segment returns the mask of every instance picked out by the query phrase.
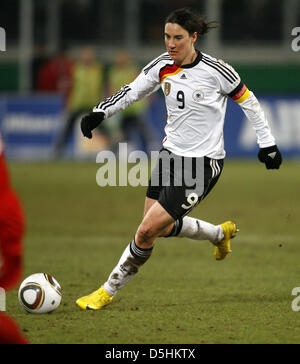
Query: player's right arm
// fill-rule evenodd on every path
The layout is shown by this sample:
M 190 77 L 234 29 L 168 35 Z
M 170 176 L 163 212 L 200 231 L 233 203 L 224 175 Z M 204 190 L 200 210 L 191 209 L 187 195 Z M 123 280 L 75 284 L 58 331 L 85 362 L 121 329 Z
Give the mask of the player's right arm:
M 159 73 L 160 68 L 168 61 L 171 60 L 169 56 L 164 54 L 148 64 L 139 75 L 132 83 L 123 86 L 120 91 L 98 104 L 93 110 L 93 112 L 83 117 L 81 124 L 81 129 L 84 136 L 88 138 L 92 138 L 92 134 L 91 131 L 97 127 L 102 121 L 123 110 L 135 102 L 140 100 L 158 90 L 160 86 Z

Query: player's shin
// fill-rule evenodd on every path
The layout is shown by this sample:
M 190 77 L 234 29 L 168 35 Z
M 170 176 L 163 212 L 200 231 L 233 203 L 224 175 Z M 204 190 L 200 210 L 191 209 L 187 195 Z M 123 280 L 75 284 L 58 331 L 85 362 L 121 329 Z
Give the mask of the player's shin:
M 214 225 L 205 221 L 194 218 L 186 216 L 181 219 L 176 220 L 173 230 L 169 236 L 173 236 L 184 237 L 189 238 L 195 240 L 206 240 L 214 242 L 219 242 L 224 238 L 224 234 L 222 229 L 220 225 Z
M 119 290 L 125 286 L 128 282 L 138 271 L 141 266 L 148 260 L 151 255 L 153 248 L 147 249 L 142 249 L 136 245 L 134 239 L 126 248 L 123 253 L 118 263 L 111 273 L 107 281 L 104 283 L 103 288 L 113 297 Z

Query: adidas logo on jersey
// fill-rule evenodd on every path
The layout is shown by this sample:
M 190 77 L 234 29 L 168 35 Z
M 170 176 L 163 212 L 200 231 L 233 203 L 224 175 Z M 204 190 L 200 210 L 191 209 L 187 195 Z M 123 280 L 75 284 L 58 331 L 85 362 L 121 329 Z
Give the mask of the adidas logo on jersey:
M 186 74 L 182 74 L 180 78 L 181 79 L 187 79 Z

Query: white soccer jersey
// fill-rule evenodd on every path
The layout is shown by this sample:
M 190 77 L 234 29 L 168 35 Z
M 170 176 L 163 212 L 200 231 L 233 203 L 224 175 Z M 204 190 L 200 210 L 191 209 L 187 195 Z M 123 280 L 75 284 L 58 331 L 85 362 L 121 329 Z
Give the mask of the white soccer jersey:
M 167 52 L 148 64 L 134 81 L 128 85 L 123 86 L 119 92 L 99 104 L 93 111 L 97 112 L 101 111 L 105 113 L 105 118 L 108 118 L 117 112 L 124 109 L 136 101 L 156 91 L 161 87 L 164 93 L 167 111 L 167 118 L 165 130 L 166 136 L 163 141 L 163 146 L 175 154 L 188 157 L 201 157 L 206 156 L 211 158 L 220 159 L 225 157 L 223 131 L 227 100 L 229 96 L 239 103 L 248 118 L 252 123 L 257 135 L 257 140 L 260 147 L 266 147 L 276 144 L 272 135 L 265 116 L 256 98 L 241 81 L 237 72 L 229 64 L 198 51 L 198 56 L 192 64 L 181 66 L 176 65 Z

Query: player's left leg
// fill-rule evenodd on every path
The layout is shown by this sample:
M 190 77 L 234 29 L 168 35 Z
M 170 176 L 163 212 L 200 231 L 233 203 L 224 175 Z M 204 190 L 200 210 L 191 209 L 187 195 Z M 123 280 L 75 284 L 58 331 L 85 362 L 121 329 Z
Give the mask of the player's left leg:
M 178 226 L 177 230 L 173 229 L 169 235 L 165 235 L 164 237 L 176 236 L 179 237 L 189 238 L 193 240 L 206 241 L 210 241 L 214 246 L 214 256 L 216 260 L 223 260 L 231 251 L 230 239 L 234 238 L 238 231 L 237 227 L 235 223 L 231 221 L 227 221 L 219 225 L 215 225 L 205 221 L 191 217 L 186 216 L 181 219 L 176 220 L 174 226 Z
M 163 190 L 159 200 L 166 209 L 170 211 L 175 221 L 169 233 L 165 233 L 164 237 L 176 236 L 189 238 L 195 240 L 199 240 L 210 241 L 214 246 L 214 255 L 216 260 L 222 260 L 231 252 L 230 243 L 230 239 L 233 238 L 238 230 L 234 222 L 228 221 L 219 225 L 215 225 L 205 221 L 191 217 L 186 215 L 204 199 L 214 187 L 219 179 L 223 168 L 223 160 L 218 160 L 205 157 L 203 158 L 193 158 L 189 160 L 185 157 L 184 172 L 185 175 L 192 175 L 197 182 L 195 190 L 187 189 L 184 185 L 185 181 L 183 181 L 183 187 L 170 186 L 172 188 Z M 187 198 L 187 190 L 192 192 Z M 175 198 L 165 195 L 169 193 Z
M 218 241 L 222 240 L 223 236 L 223 232 L 220 225 L 214 225 L 208 222 L 188 216 L 184 216 L 183 218 L 176 219 L 176 221 L 169 224 L 166 228 L 162 230 L 159 236 L 162 237 L 169 237 L 173 236 L 182 237 L 186 237 L 195 240 L 201 240 Z M 144 217 L 148 211 L 157 200 L 146 197 L 144 211 Z
M 153 204 L 158 200 L 173 217 L 175 221 L 161 231 L 160 237 L 169 237 L 173 236 L 184 237 L 196 240 L 209 241 L 214 244 L 214 253 L 216 260 L 223 260 L 230 251 L 230 239 L 236 234 L 237 230 L 235 224 L 229 221 L 222 224 L 217 225 L 185 215 L 188 213 L 210 193 L 219 179 L 223 168 L 223 160 L 212 159 L 207 157 L 197 159 L 193 158 L 180 158 L 171 154 L 166 154 L 167 150 L 162 150 L 161 157 L 165 166 L 169 165 L 164 158 L 168 158 L 173 159 L 175 165 L 183 167 L 183 173 L 176 177 L 179 169 L 170 168 L 170 173 L 174 181 L 181 182 L 176 186 L 171 186 L 166 189 L 159 184 L 152 183 L 153 180 L 160 181 L 165 170 L 158 162 L 152 174 L 148 189 L 145 203 L 144 214 L 146 214 Z M 198 191 L 194 201 L 187 202 L 186 191 L 190 189 L 185 186 L 185 179 L 189 180 L 187 177 L 179 181 L 183 176 L 194 176 L 190 180 L 198 181 Z M 190 202 L 191 206 L 189 210 L 186 209 Z

